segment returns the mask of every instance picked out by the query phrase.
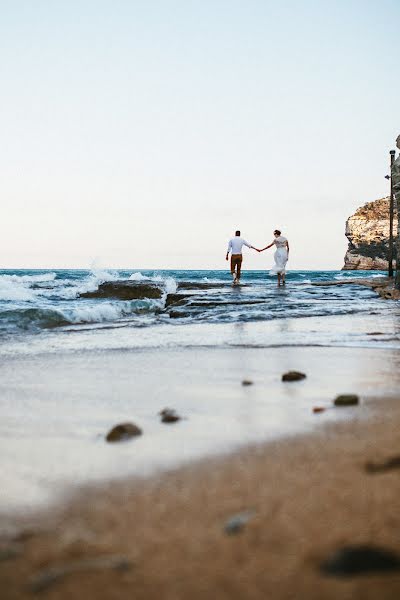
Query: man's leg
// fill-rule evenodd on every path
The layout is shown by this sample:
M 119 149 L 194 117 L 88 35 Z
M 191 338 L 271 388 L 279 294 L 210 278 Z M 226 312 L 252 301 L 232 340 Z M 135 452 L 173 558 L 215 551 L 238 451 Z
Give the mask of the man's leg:
M 236 264 L 235 260 L 234 255 L 231 255 L 231 274 L 233 278 L 233 282 L 234 281 L 236 280 L 236 275 L 235 270 Z
M 237 281 L 241 280 L 240 279 L 241 273 L 242 257 L 239 257 L 237 260 Z

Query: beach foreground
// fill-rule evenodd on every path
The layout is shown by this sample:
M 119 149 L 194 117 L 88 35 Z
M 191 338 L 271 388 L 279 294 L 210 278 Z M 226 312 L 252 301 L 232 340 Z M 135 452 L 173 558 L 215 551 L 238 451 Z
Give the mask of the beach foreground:
M 400 553 L 398 500 L 400 492 L 399 469 L 368 473 L 365 465 L 370 461 L 380 463 L 400 453 L 400 402 L 392 400 L 369 400 L 370 418 L 330 424 L 318 432 L 248 448 L 228 457 L 199 462 L 150 479 L 131 479 L 85 490 L 53 513 L 18 521 L 19 533 L 14 533 L 14 541 L 3 539 L 3 558 L 7 544 L 10 556 L 0 563 L 1 597 L 7 600 L 30 597 L 35 591 L 47 599 L 93 598 L 178 599 L 190 598 L 247 599 L 269 598 L 346 599 L 394 599 L 400 597 L 400 572 L 334 577 L 320 573 L 321 563 L 344 545 L 369 544 Z M 116 557 L 126 569 L 97 568 L 96 557 Z M 235 521 L 225 528 L 230 518 L 244 510 L 248 519 L 241 529 Z M 49 571 L 53 567 L 61 567 L 61 572 Z

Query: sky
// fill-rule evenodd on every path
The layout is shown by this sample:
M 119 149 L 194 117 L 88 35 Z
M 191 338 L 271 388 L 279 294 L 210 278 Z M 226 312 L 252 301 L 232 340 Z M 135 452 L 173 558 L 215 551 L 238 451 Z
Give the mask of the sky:
M 344 234 L 345 220 L 363 203 L 388 195 L 388 156 L 400 131 L 400 0 L 195 0 L 26 0 L 0 0 L 0 268 L 184 268 L 224 269 L 227 241 L 237 228 L 256 247 L 272 242 L 272 231 L 278 227 L 291 243 L 290 269 L 341 269 L 347 244 Z M 243 268 L 264 269 L 272 264 L 272 254 L 247 251 Z

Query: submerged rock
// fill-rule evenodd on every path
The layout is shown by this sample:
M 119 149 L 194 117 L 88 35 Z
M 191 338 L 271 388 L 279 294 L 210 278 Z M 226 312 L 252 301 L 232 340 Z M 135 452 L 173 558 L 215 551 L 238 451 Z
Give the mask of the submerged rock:
M 120 281 L 105 282 L 99 285 L 98 290 L 87 292 L 81 294 L 80 297 L 85 298 L 117 298 L 123 300 L 146 299 L 159 299 L 163 296 L 164 289 L 157 285 L 152 283 L 144 283 L 131 280 L 124 280 Z
M 177 286 L 178 290 L 183 289 L 196 290 L 211 289 L 215 289 L 223 287 L 228 284 L 225 282 L 208 282 L 205 281 L 201 282 L 179 282 Z
M 342 394 L 344 395 L 339 395 L 335 398 L 334 403 L 335 406 L 349 406 L 356 405 L 359 403 L 359 399 L 358 395 L 354 394 Z
M 133 437 L 138 436 L 142 434 L 142 430 L 136 425 L 128 422 L 126 423 L 119 424 L 112 428 L 108 434 L 107 433 L 106 440 L 109 442 L 113 442 L 124 441 Z
M 302 380 L 306 378 L 306 376 L 304 373 L 296 371 L 288 371 L 282 375 L 282 381 L 297 381 Z
M 400 570 L 400 557 L 391 551 L 378 547 L 366 545 L 356 545 L 344 547 L 336 551 L 320 565 L 320 569 L 324 574 L 334 576 L 351 576 L 374 572 Z
M 174 423 L 180 420 L 181 420 L 181 418 L 176 412 L 174 409 L 165 408 L 159 413 L 161 417 L 161 421 L 164 423 Z
M 183 318 L 190 316 L 190 313 L 186 311 L 187 312 L 183 311 L 171 310 L 169 313 L 170 318 L 174 319 Z
M 242 385 L 245 386 L 249 386 L 254 384 L 255 383 L 251 380 L 246 380 L 246 379 L 242 381 Z
M 167 296 L 165 305 L 167 309 L 169 306 L 179 304 L 179 305 L 183 304 L 188 300 L 189 296 L 189 295 L 180 294 L 174 293 L 172 293 L 167 295 Z

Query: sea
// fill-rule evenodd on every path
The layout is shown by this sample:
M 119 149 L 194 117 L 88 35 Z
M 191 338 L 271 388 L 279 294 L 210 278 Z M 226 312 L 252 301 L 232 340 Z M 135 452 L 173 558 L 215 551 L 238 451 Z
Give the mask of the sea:
M 320 282 L 383 276 L 383 272 L 357 271 L 292 271 L 288 273 L 286 287 L 277 288 L 275 277 L 269 277 L 265 271 L 244 271 L 241 286 L 232 286 L 230 272 L 214 270 L 142 270 L 0 270 L 0 356 L 43 352 L 146 348 L 193 346 L 228 346 L 242 344 L 260 346 L 293 345 L 343 345 L 382 346 L 396 348 L 400 347 L 400 332 L 398 322 L 400 311 L 399 302 L 385 303 L 370 289 L 359 286 L 314 286 Z M 128 280 L 159 285 L 164 292 L 160 299 L 119 300 L 114 298 L 83 298 L 82 293 L 96 291 L 102 282 Z M 379 335 L 371 336 L 371 331 L 354 328 L 327 331 L 323 325 L 323 317 L 338 317 L 353 314 L 356 324 L 358 316 L 373 317 L 381 323 Z M 165 306 L 167 295 L 177 291 L 182 283 L 198 285 L 181 313 L 175 311 L 172 318 Z M 275 322 L 267 337 L 261 334 L 263 327 L 247 328 L 244 341 L 240 324 Z M 307 327 L 307 335 L 293 323 L 311 318 L 318 327 Z
M 400 384 L 400 302 L 383 300 L 369 288 L 355 285 L 319 286 L 322 282 L 381 276 L 381 272 L 288 271 L 285 286 L 278 289 L 276 279 L 264 271 L 244 271 L 240 286 L 233 286 L 229 271 L 169 270 L 53 270 L 1 270 L 0 275 L 0 520 L 0 533 L 10 514 L 30 512 L 64 499 L 77 487 L 98 484 L 114 478 L 147 477 L 195 461 L 235 451 L 246 446 L 314 431 L 339 420 L 366 418 L 381 399 L 397 397 Z M 137 300 L 120 300 L 114 297 L 99 297 L 98 290 L 106 282 L 126 281 L 145 291 L 150 283 L 160 289 L 159 298 L 147 298 L 143 292 Z M 135 422 L 144 432 L 139 438 L 119 444 L 106 443 L 106 433 L 119 422 Z M 338 393 L 358 393 L 361 406 L 335 410 L 332 401 Z M 172 425 L 162 424 L 159 412 L 166 407 L 176 410 L 182 420 Z M 308 375 L 302 382 L 283 384 L 282 373 L 293 368 Z M 313 407 L 325 409 L 315 415 Z

